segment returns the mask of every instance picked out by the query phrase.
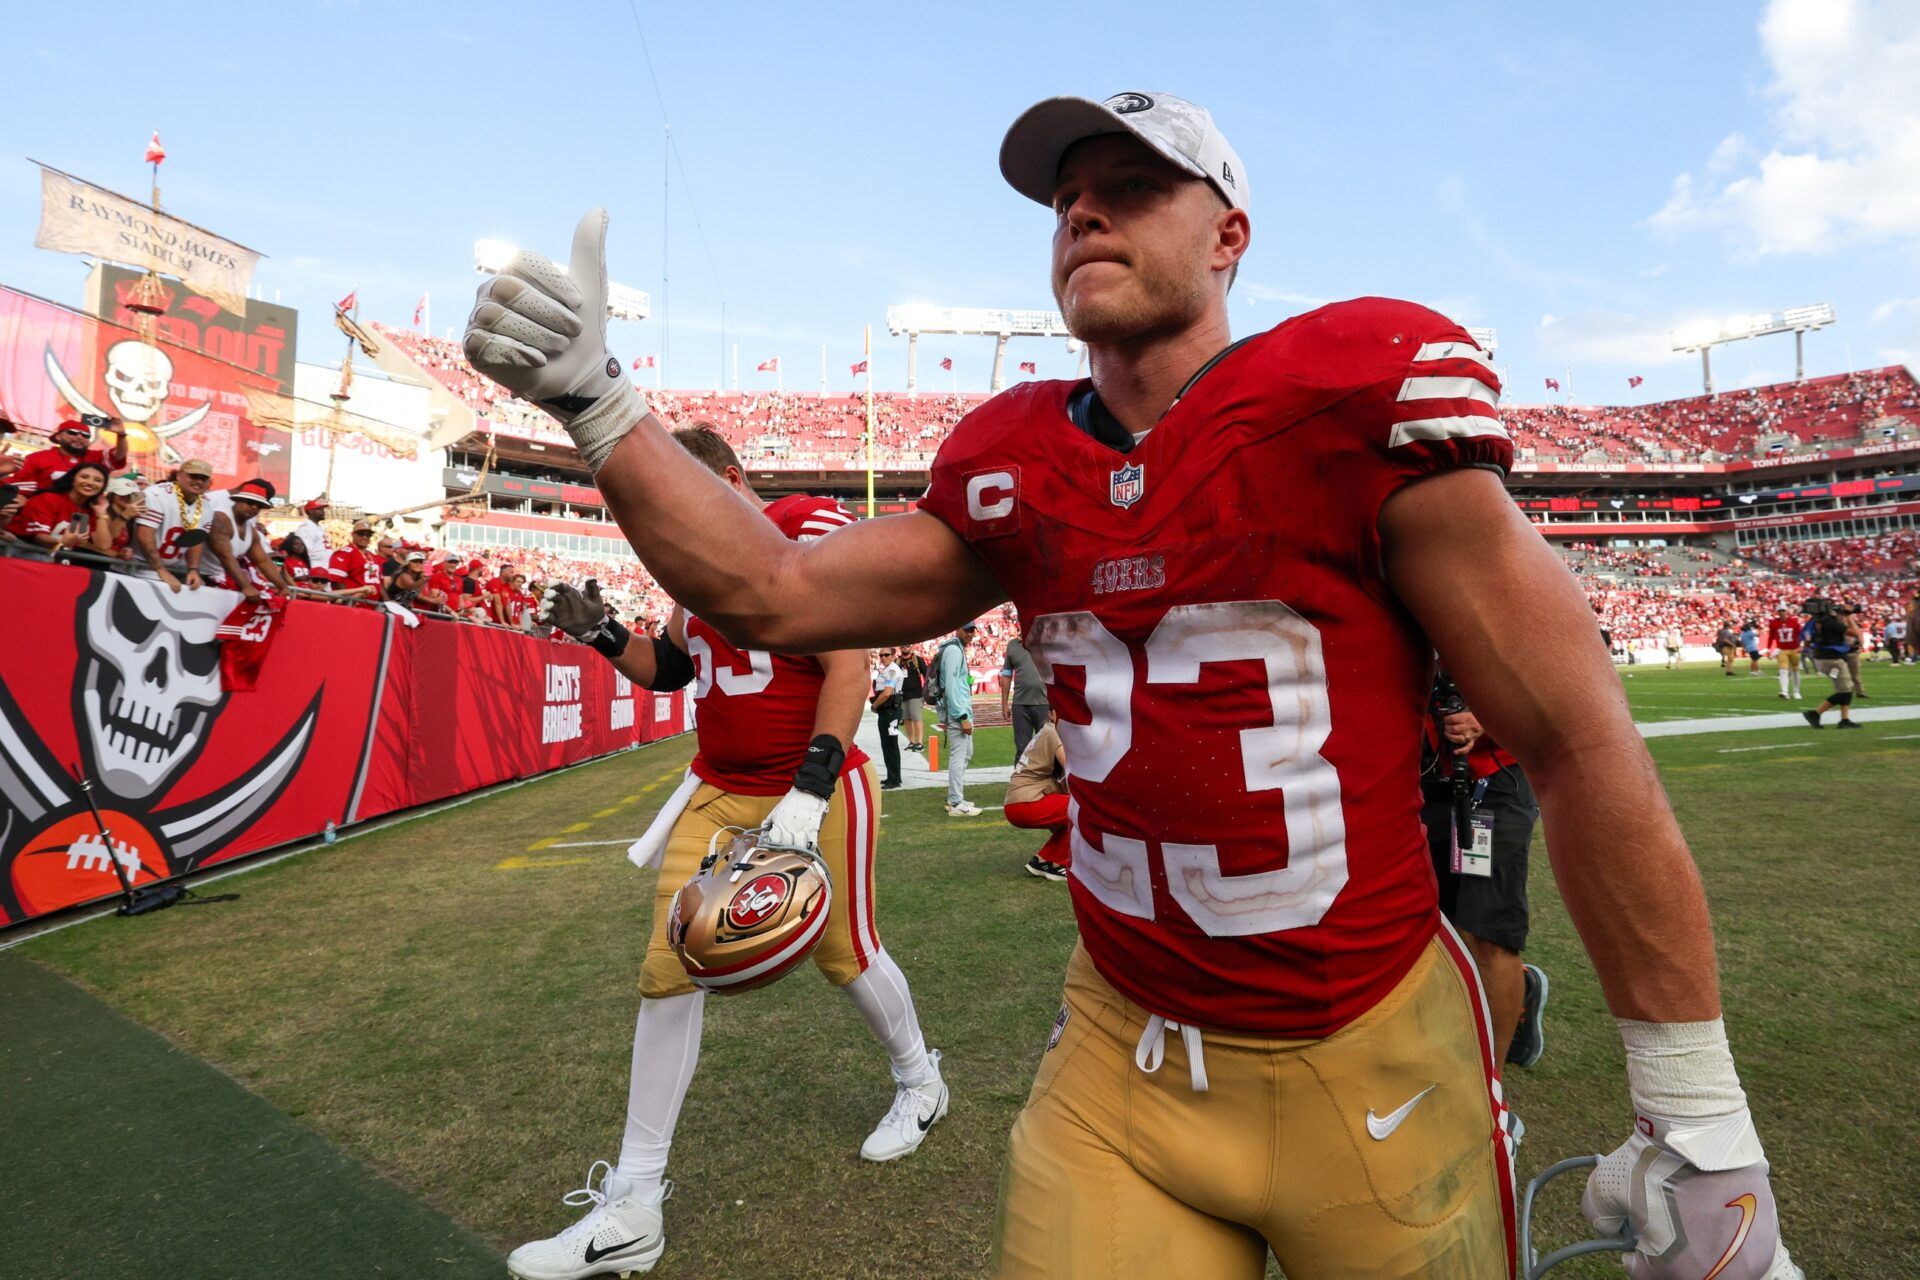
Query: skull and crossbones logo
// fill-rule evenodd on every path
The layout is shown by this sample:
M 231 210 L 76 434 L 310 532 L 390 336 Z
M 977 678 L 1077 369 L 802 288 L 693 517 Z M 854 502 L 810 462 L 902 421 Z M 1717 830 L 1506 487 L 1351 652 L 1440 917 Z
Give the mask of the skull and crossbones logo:
M 108 348 L 103 379 L 106 393 L 116 412 L 109 415 L 78 389 L 64 369 L 49 343 L 44 350 L 44 363 L 52 383 L 77 414 L 120 418 L 132 435 L 148 437 L 148 448 L 158 448 L 168 463 L 177 465 L 182 459 L 170 442 L 172 438 L 199 426 L 212 407 L 205 403 L 170 421 L 162 421 L 175 364 L 170 356 L 158 347 L 137 339 L 126 339 Z

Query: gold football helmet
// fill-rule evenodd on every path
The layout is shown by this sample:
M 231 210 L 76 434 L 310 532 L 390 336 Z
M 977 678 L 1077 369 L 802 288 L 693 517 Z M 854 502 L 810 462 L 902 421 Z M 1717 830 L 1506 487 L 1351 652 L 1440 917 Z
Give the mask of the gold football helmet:
M 824 933 L 831 903 L 831 886 L 827 866 L 817 851 L 763 846 L 760 831 L 729 828 L 735 832 L 724 851 L 709 850 L 697 874 L 674 895 L 669 911 L 666 938 L 697 987 L 720 994 L 733 994 L 771 984 L 805 960 Z

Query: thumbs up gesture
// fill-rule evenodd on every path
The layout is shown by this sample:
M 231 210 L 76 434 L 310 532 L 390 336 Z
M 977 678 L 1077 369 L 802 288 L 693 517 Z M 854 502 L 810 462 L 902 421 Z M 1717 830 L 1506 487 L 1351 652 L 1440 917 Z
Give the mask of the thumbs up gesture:
M 514 394 L 537 404 L 566 426 L 590 466 L 597 471 L 618 440 L 649 412 L 645 401 L 628 380 L 619 361 L 607 351 L 605 241 L 609 215 L 597 207 L 584 216 L 575 229 L 570 263 L 564 267 L 543 255 L 525 249 L 517 253 L 502 273 L 488 278 L 479 288 L 464 340 L 464 351 L 477 370 Z

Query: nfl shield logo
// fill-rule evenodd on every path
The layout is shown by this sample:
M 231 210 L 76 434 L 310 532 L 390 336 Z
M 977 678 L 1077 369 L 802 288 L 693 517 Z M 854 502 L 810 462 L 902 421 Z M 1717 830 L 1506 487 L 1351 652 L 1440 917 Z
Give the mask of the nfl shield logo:
M 1123 509 L 1129 508 L 1141 499 L 1144 493 L 1144 465 L 1135 464 L 1122 467 L 1112 472 L 1110 479 L 1110 500 L 1112 504 Z

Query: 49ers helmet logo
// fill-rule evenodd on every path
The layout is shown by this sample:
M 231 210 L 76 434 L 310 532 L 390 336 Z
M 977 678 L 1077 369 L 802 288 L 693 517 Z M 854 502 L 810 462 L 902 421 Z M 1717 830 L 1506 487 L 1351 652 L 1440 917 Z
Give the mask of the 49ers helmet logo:
M 752 928 L 773 916 L 786 901 L 790 887 L 785 876 L 770 873 L 760 876 L 749 882 L 736 893 L 728 907 L 727 918 L 730 924 L 738 928 Z

